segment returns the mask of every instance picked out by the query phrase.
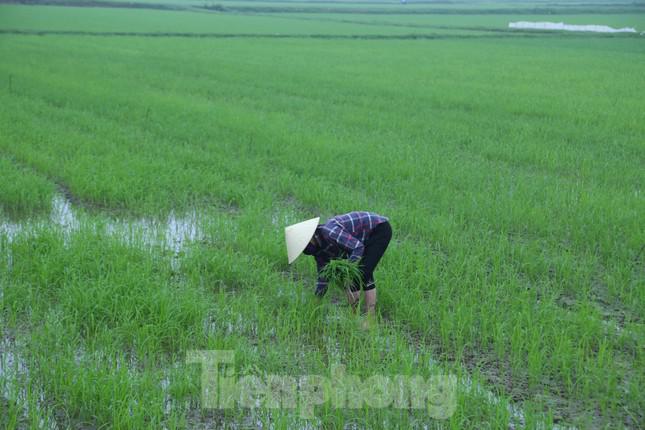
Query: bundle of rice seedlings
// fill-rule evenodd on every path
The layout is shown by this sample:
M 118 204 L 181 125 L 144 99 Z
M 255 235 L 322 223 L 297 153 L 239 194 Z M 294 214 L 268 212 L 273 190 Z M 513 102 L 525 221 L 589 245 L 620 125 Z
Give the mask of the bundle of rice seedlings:
M 347 290 L 353 285 L 362 286 L 363 279 L 361 271 L 357 262 L 353 262 L 345 259 L 333 259 L 321 270 L 321 275 L 328 281 L 328 285 L 334 288 L 339 288 L 343 290 Z

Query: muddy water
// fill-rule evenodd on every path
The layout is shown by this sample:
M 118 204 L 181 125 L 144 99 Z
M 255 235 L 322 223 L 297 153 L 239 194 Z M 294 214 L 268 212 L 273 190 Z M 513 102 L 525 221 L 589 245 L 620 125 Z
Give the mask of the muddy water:
M 495 394 L 478 383 L 473 382 L 469 375 L 459 381 L 459 386 L 464 392 L 483 398 L 488 404 L 496 405 L 500 403 L 501 399 L 495 395 Z M 526 422 L 525 415 L 522 409 L 516 405 L 508 402 L 507 409 L 511 418 L 509 428 L 513 429 L 518 428 L 524 428 Z
M 460 379 L 458 383 L 460 390 L 483 399 L 488 403 L 494 405 L 500 404 L 502 400 L 491 391 L 480 384 L 475 382 L 468 376 Z M 508 401 L 507 408 L 510 417 L 509 430 L 520 429 L 526 428 L 526 418 L 523 409 L 518 405 Z M 542 422 L 538 422 L 533 424 L 537 430 L 547 429 L 554 430 L 578 430 L 577 427 L 571 427 L 556 425 L 548 427 Z

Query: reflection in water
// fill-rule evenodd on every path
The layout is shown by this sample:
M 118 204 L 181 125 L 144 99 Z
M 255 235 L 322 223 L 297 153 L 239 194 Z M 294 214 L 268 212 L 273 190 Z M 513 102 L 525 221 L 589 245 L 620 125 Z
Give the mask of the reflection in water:
M 39 411 L 38 416 L 41 417 L 38 423 L 38 428 L 49 430 L 54 430 L 59 429 L 57 425 L 46 405 L 45 393 L 40 389 L 34 392 L 34 387 L 29 383 L 30 376 L 26 361 L 21 355 L 15 340 L 11 337 L 7 331 L 4 331 L 0 342 L 0 385 L 2 388 L 0 392 L 0 406 L 4 403 L 9 402 L 17 406 L 19 410 L 18 422 L 28 422 L 30 407 L 34 407 Z M 0 325 L 4 325 L 4 321 L 0 321 Z
M 76 213 L 71 202 L 62 195 L 56 195 L 52 200 L 50 216 L 46 218 L 28 219 L 21 222 L 14 222 L 6 220 L 0 221 L 0 237 L 4 237 L 5 241 L 10 242 L 14 240 L 17 235 L 35 229 L 45 227 L 52 227 L 62 232 L 66 243 L 71 234 L 79 229 L 81 225 L 89 225 L 96 229 L 104 228 L 106 233 L 119 238 L 131 245 L 140 245 L 148 247 L 160 246 L 174 253 L 171 262 L 174 270 L 178 269 L 179 262 L 178 257 L 188 243 L 203 239 L 203 233 L 199 216 L 195 210 L 181 215 L 172 212 L 164 219 L 145 218 L 131 219 L 114 219 L 98 217 L 92 218 Z

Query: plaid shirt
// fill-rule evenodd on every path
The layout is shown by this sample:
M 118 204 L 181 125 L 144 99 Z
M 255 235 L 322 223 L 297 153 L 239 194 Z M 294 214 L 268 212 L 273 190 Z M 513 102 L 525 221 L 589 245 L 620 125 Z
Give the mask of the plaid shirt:
M 362 257 L 364 250 L 364 243 L 376 226 L 389 221 L 386 217 L 371 212 L 356 211 L 330 218 L 327 222 L 316 229 L 317 236 L 320 241 L 320 246 L 317 246 L 312 254 L 315 258 L 319 275 L 316 289 L 327 287 L 327 280 L 320 276 L 320 272 L 331 259 L 348 258 L 352 261 L 357 261 Z

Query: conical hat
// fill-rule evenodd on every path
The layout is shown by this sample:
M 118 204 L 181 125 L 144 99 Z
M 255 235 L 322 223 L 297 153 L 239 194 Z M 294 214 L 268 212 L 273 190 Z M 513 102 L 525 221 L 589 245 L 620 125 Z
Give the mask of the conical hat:
M 319 221 L 320 217 L 312 219 L 288 226 L 285 229 L 285 235 L 288 257 L 288 263 L 291 264 L 304 250 L 314 234 Z

